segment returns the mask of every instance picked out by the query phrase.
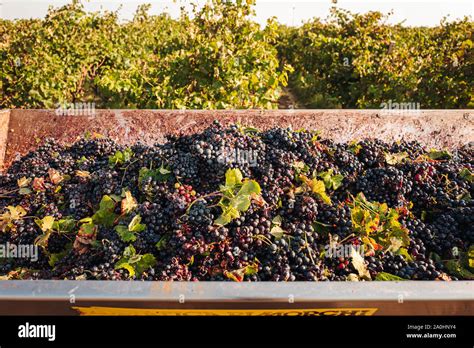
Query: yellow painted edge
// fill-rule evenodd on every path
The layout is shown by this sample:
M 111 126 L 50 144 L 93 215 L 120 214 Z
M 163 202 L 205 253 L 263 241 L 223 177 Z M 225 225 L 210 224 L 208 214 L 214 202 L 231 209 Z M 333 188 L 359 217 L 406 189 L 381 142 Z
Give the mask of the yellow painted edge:
M 326 308 L 304 309 L 158 309 L 136 308 L 103 307 L 97 306 L 89 307 L 71 307 L 81 315 L 90 316 L 370 316 L 374 315 L 378 308 Z

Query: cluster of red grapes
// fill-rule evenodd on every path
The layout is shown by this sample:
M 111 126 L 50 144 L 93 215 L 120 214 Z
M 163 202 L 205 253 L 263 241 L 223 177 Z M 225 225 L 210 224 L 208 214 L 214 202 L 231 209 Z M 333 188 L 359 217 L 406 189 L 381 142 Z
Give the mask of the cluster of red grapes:
M 474 183 L 474 149 L 468 145 L 449 152 L 427 150 L 418 143 L 402 141 L 390 144 L 377 140 L 366 140 L 356 143 L 335 143 L 328 139 L 321 139 L 310 131 L 279 128 L 262 131 L 237 125 L 226 127 L 216 122 L 200 133 L 171 137 L 163 144 L 122 146 L 107 138 L 82 139 L 71 145 L 63 145 L 51 140 L 14 162 L 5 174 L 0 176 L 1 244 L 33 244 L 39 247 L 39 259 L 0 258 L 0 276 L 12 279 L 98 279 L 284 281 L 350 280 L 360 276 L 360 267 L 349 254 L 330 257 L 324 251 L 332 242 L 359 247 L 368 241 L 353 225 L 353 200 L 361 192 L 369 202 L 386 203 L 388 208 L 400 213 L 396 220 L 408 235 L 409 241 L 403 254 L 389 248 L 377 248 L 361 256 L 369 278 L 374 279 L 382 273 L 406 279 L 469 279 L 473 271 L 455 272 L 446 264 L 447 260 L 461 267 L 474 241 Z M 253 180 L 259 184 L 262 193 L 247 201 L 238 201 L 238 190 L 227 193 L 226 174 L 231 169 L 239 169 L 243 180 Z M 246 164 L 245 159 L 222 160 L 222 149 L 238 149 L 238 153 L 251 152 L 254 162 Z M 227 209 L 231 217 L 225 224 L 215 222 Z M 72 229 L 62 231 L 60 225 L 66 219 L 72 220 Z M 48 230 L 42 221 L 47 217 L 54 217 L 54 224 Z M 26 214 L 14 215 L 9 208 L 24 209 Z M 104 212 L 114 216 L 106 223 L 102 222 Z M 110 197 L 111 206 L 107 209 L 103 196 Z M 91 234 L 84 240 L 84 230 Z

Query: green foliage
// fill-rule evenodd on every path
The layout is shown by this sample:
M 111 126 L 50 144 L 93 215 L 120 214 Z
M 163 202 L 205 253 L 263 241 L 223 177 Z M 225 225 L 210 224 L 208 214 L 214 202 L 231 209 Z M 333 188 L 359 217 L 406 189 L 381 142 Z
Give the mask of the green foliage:
M 249 18 L 253 15 L 254 0 L 236 1 L 212 0 L 201 7 L 195 6 L 190 14 L 183 9 L 179 19 L 173 19 L 166 13 L 154 16 L 148 14 L 149 5 L 139 6 L 132 20 L 121 23 L 116 12 L 86 12 L 79 0 L 58 8 L 52 8 L 43 20 L 36 19 L 11 21 L 0 20 L 0 75 L 4 94 L 0 101 L 0 108 L 56 108 L 58 103 L 71 102 L 95 102 L 98 108 L 154 108 L 171 109 L 194 108 L 216 109 L 223 108 L 276 108 L 281 86 L 287 83 L 287 67 L 280 68 L 275 45 L 277 37 L 277 25 L 271 19 L 264 29 Z
M 460 177 L 465 180 L 471 183 L 474 182 L 474 174 L 467 168 L 463 168 L 459 174 Z
M 377 274 L 375 280 L 380 281 L 403 281 L 406 280 L 402 278 L 392 274 L 385 272 L 381 272 Z
M 420 103 L 420 108 L 459 108 L 472 107 L 474 100 L 472 72 L 474 68 L 473 49 L 473 22 L 467 18 L 449 23 L 443 19 L 438 27 L 405 27 L 401 25 L 390 25 L 386 23 L 387 16 L 377 12 L 370 12 L 363 14 L 353 14 L 344 10 L 333 8 L 327 20 L 314 19 L 298 27 L 280 26 L 280 38 L 278 48 L 282 64 L 290 64 L 295 69 L 289 78 L 289 83 L 300 99 L 306 106 L 316 108 L 379 108 L 390 100 L 400 103 Z
M 147 227 L 143 224 L 141 224 L 141 219 L 140 215 L 136 215 L 131 221 L 128 226 L 123 225 L 119 225 L 115 226 L 115 229 L 121 240 L 125 242 L 132 242 L 136 240 L 136 234 L 143 231 Z
M 285 230 L 281 227 L 282 223 L 282 217 L 279 215 L 278 215 L 272 219 L 272 223 L 271 227 L 270 234 L 274 236 L 277 240 L 282 238 L 285 234 Z
M 99 204 L 99 208 L 92 217 L 91 222 L 98 225 L 103 225 L 109 227 L 113 226 L 114 222 L 117 217 L 118 216 L 114 213 L 116 202 L 113 198 L 107 195 L 104 195 L 101 200 Z
M 211 0 L 203 6 L 194 6 L 190 13 L 183 9 L 179 18 L 173 19 L 167 13 L 149 15 L 149 5 L 139 6 L 133 18 L 126 22 L 119 21 L 117 11 L 86 12 L 80 1 L 76 0 L 67 5 L 50 9 L 44 19 L 0 20 L 0 84 L 2 91 L 0 108 L 55 108 L 61 103 L 94 102 L 98 108 L 155 108 L 170 109 L 275 108 L 283 86 L 288 82 L 302 103 L 314 108 L 378 108 L 390 100 L 400 103 L 420 103 L 420 108 L 466 108 L 474 105 L 472 72 L 474 68 L 473 21 L 466 18 L 452 22 L 443 21 L 436 27 L 408 27 L 386 24 L 387 16 L 377 12 L 357 14 L 334 8 L 327 20 L 314 19 L 298 27 L 283 26 L 270 19 L 264 28 L 252 20 L 256 0 L 237 1 Z
M 409 159 L 409 156 L 407 152 L 402 152 L 398 153 L 385 153 L 385 159 L 387 164 L 391 165 L 395 165 L 403 162 Z
M 333 169 L 318 174 L 318 178 L 319 176 L 323 181 L 327 189 L 337 190 L 342 184 L 344 177 L 342 174 L 333 174 Z
M 109 166 L 114 167 L 118 165 L 122 165 L 130 161 L 133 155 L 133 151 L 129 148 L 127 148 L 123 151 L 119 151 L 121 150 L 116 151 L 114 155 L 109 156 Z
M 220 190 L 222 196 L 218 204 L 218 205 L 222 210 L 222 214 L 213 222 L 217 225 L 225 225 L 237 218 L 240 217 L 240 213 L 248 210 L 253 199 L 258 201 L 261 191 L 260 185 L 254 180 L 244 179 L 240 170 L 236 168 L 237 169 L 228 169 L 225 176 L 225 185 L 221 185 Z
M 301 174 L 299 175 L 299 179 L 303 184 L 295 189 L 295 194 L 306 193 L 308 192 L 313 194 L 322 200 L 325 204 L 331 204 L 331 200 L 326 191 L 326 186 L 324 181 L 314 178 L 310 179 L 306 176 Z M 334 184 L 331 180 L 331 186 Z
M 436 160 L 447 160 L 453 157 L 452 156 L 447 150 L 441 150 L 431 149 L 426 155 L 429 159 Z
M 129 273 L 131 278 L 135 275 L 139 276 L 148 269 L 156 264 L 156 260 L 153 255 L 148 253 L 143 255 L 137 254 L 135 248 L 131 245 L 125 248 L 122 258 L 115 264 L 115 269 L 126 269 Z
M 69 243 L 64 250 L 58 253 L 50 253 L 48 256 L 48 264 L 52 267 L 53 267 L 62 259 L 69 253 L 72 248 L 72 243 Z
M 140 188 L 141 187 L 144 180 L 148 179 L 146 178 L 151 178 L 159 182 L 164 182 L 170 178 L 172 172 L 162 164 L 159 168 L 152 170 L 154 169 L 149 169 L 144 167 L 139 170 L 138 184 Z
M 361 192 L 354 199 L 351 205 L 351 218 L 353 230 L 362 240 L 367 251 L 376 250 L 389 250 L 400 254 L 407 257 L 406 247 L 408 247 L 410 241 L 407 229 L 400 224 L 399 217 L 399 213 L 396 209 L 387 207 L 387 203 L 369 202 Z
M 162 236 L 159 241 L 155 244 L 155 246 L 159 252 L 160 251 L 162 250 L 166 247 L 167 243 L 167 238 L 164 236 Z
M 35 239 L 34 244 L 39 246 L 46 247 L 49 239 L 52 233 L 56 233 L 58 234 L 65 233 L 69 233 L 73 232 L 76 226 L 76 221 L 71 218 L 67 218 L 61 219 L 56 221 L 53 216 L 46 216 L 41 219 L 37 218 L 35 219 L 35 223 L 41 228 L 42 234 L 38 235 Z
M 468 269 L 463 265 L 462 264 L 460 260 L 449 260 L 445 262 L 446 269 L 449 271 L 450 275 L 451 274 L 462 279 L 474 280 L 474 273 Z

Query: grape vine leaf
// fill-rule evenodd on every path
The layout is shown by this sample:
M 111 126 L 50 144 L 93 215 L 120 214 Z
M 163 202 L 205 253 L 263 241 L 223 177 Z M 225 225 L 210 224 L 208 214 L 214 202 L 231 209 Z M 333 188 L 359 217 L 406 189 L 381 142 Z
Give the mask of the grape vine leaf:
M 452 158 L 452 154 L 449 151 L 445 150 L 440 150 L 432 149 L 425 155 L 429 158 L 433 160 L 447 160 Z
M 355 248 L 351 246 L 350 248 L 350 252 L 349 257 L 351 258 L 351 262 L 354 267 L 357 271 L 360 278 L 370 280 L 371 278 L 370 274 L 365 264 L 364 259 L 356 250 Z
M 233 168 L 235 169 L 230 169 L 226 171 L 225 178 L 225 185 L 228 187 L 234 187 L 234 186 L 242 183 L 243 177 L 242 173 L 241 172 L 238 168 Z
M 48 173 L 50 181 L 55 185 L 57 185 L 66 179 L 65 178 L 65 177 L 59 173 L 60 172 L 52 168 L 49 168 Z
M 326 187 L 323 181 L 315 179 L 310 179 L 308 178 L 304 175 L 300 175 L 299 178 L 310 191 L 320 198 L 323 202 L 327 204 L 331 204 L 331 200 L 329 196 L 327 195 L 326 191 Z M 295 190 L 295 193 L 298 193 L 305 190 L 305 189 L 300 187 L 299 189 Z
M 297 161 L 293 163 L 292 166 L 294 169 L 296 174 L 298 175 L 302 173 L 304 174 L 308 172 L 310 168 L 302 161 Z
M 156 249 L 159 251 L 163 250 L 166 246 L 167 242 L 167 238 L 164 236 L 163 235 L 155 245 Z
M 323 172 L 317 175 L 323 180 L 323 181 L 327 189 L 337 190 L 342 184 L 344 177 L 342 174 L 337 174 L 333 175 L 333 169 L 330 169 L 330 170 Z
M 409 158 L 409 156 L 407 152 L 402 152 L 398 153 L 385 153 L 385 160 L 387 164 L 391 165 L 395 165 L 403 162 Z
M 165 182 L 171 177 L 171 173 L 172 173 L 170 169 L 164 166 L 163 162 L 160 167 L 156 169 L 149 169 L 145 167 L 143 167 L 139 170 L 138 183 L 139 187 L 141 188 L 144 180 L 148 179 L 146 178 L 151 178 L 159 182 Z
M 356 155 L 359 154 L 359 153 L 362 148 L 362 146 L 355 140 L 353 141 L 351 141 L 349 145 L 348 150 L 352 153 Z
M 114 167 L 118 165 L 122 165 L 130 161 L 133 156 L 133 152 L 130 148 L 126 148 L 126 149 L 122 151 L 118 150 L 114 153 L 114 155 L 109 156 L 109 166 L 113 168 Z
M 16 220 L 18 220 L 22 218 L 26 215 L 26 210 L 22 207 L 18 205 L 19 206 L 7 206 L 7 211 L 6 211 L 0 215 L 0 227 L 3 233 L 9 231 L 15 227 L 14 222 Z
M 474 273 L 464 268 L 461 264 L 459 260 L 449 260 L 445 262 L 446 269 L 447 269 L 449 273 L 461 279 L 474 280 Z
M 227 169 L 226 176 L 225 186 L 221 185 L 220 190 L 222 196 L 218 204 L 222 211 L 221 215 L 213 222 L 217 225 L 226 225 L 234 219 L 240 217 L 240 213 L 248 210 L 253 200 L 260 205 L 264 204 L 264 203 L 260 196 L 261 190 L 260 186 L 256 181 L 247 179 L 243 180 L 243 176 L 241 172 L 238 168 L 233 169 Z
M 143 231 L 147 227 L 143 224 L 141 224 L 141 219 L 140 215 L 136 215 L 131 221 L 128 226 L 123 225 L 119 225 L 115 226 L 115 229 L 121 240 L 125 242 L 132 242 L 136 240 L 136 234 Z
M 31 183 L 32 179 L 30 178 L 23 177 L 19 179 L 17 179 L 17 183 L 19 188 L 25 188 Z
M 279 214 L 272 219 L 272 227 L 270 231 L 270 235 L 271 233 L 277 240 L 282 238 L 284 235 L 286 231 L 281 228 L 282 220 L 282 218 Z
M 116 201 L 111 197 L 107 195 L 104 195 L 101 200 L 99 204 L 99 210 L 92 216 L 92 220 L 95 224 L 102 225 L 109 227 L 113 226 L 114 222 L 116 218 L 116 214 L 114 213 Z
M 470 172 L 471 171 L 467 168 L 465 168 L 460 171 L 459 176 L 463 179 L 471 183 L 474 182 L 474 174 Z
M 354 232 L 360 236 L 367 250 L 379 250 L 383 249 L 397 251 L 403 247 L 407 247 L 410 242 L 408 230 L 399 223 L 399 214 L 397 210 L 392 208 L 388 208 L 387 204 L 376 202 L 369 202 L 362 193 L 359 193 L 350 204 L 351 214 L 351 220 Z
M 137 201 L 136 200 L 132 195 L 130 191 L 126 191 L 125 194 L 125 198 L 122 199 L 121 204 L 121 211 L 122 215 L 127 214 L 128 214 L 134 210 L 138 205 Z
M 64 250 L 58 253 L 52 253 L 48 254 L 48 264 L 51 266 L 49 267 L 53 267 L 69 253 L 72 248 L 72 243 L 69 243 L 65 248 Z
M 240 189 L 237 194 L 239 196 L 249 196 L 253 194 L 257 195 L 261 194 L 261 188 L 259 184 L 254 180 L 246 180 Z
M 55 220 L 53 216 L 46 216 L 42 219 L 36 219 L 35 222 L 40 228 L 43 232 L 47 232 L 53 229 L 54 222 Z
M 377 274 L 375 278 L 376 281 L 404 281 L 406 280 L 402 278 L 392 274 L 385 272 L 381 272 Z
M 152 254 L 148 254 L 140 255 L 142 254 L 137 254 L 135 248 L 131 245 L 125 248 L 122 258 L 115 264 L 115 269 L 120 269 L 122 268 L 128 270 L 131 277 L 138 274 L 139 275 L 143 274 L 147 269 L 156 265 L 156 258 Z
M 44 178 L 39 178 L 35 177 L 33 180 L 32 187 L 35 191 L 46 191 L 45 182 L 44 183 Z

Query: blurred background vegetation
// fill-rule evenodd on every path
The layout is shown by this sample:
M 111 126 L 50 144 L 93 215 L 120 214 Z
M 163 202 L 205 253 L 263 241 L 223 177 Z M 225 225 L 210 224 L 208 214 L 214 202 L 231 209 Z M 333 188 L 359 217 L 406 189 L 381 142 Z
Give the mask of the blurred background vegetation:
M 442 21 L 437 27 L 408 27 L 386 23 L 387 15 L 377 12 L 357 14 L 334 8 L 326 20 L 316 18 L 297 27 L 281 25 L 274 18 L 263 28 L 253 20 L 255 0 L 235 1 L 211 0 L 206 5 L 187 11 L 183 9 L 179 18 L 171 18 L 168 14 L 148 15 L 149 6 L 140 6 L 132 20 L 124 22 L 119 20 L 117 11 L 87 12 L 79 1 L 57 8 L 51 8 L 44 19 L 0 20 L 0 108 L 56 108 L 59 103 L 94 102 L 97 108 L 221 109 L 226 108 L 379 108 L 388 101 L 420 104 L 421 108 L 472 108 L 474 104 L 474 90 L 473 21 L 468 18 L 452 22 Z

